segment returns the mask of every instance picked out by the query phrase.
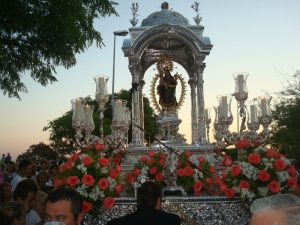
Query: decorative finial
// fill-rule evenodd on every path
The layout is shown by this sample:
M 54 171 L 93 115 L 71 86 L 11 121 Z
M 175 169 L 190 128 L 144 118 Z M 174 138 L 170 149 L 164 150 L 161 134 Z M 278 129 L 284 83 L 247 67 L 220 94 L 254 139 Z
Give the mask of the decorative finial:
M 200 15 L 199 13 L 200 9 L 199 6 L 199 2 L 194 2 L 193 6 L 192 4 L 191 6 L 192 10 L 193 8 L 196 13 L 196 17 L 193 17 L 194 20 L 197 25 L 199 25 L 202 19 L 203 18 L 198 15 Z
M 167 2 L 163 2 L 161 5 L 161 9 L 164 10 L 168 10 L 169 8 L 169 3 Z
M 140 16 L 137 14 L 138 10 L 138 3 L 134 3 L 136 2 L 132 3 L 132 5 L 130 9 L 131 9 L 133 18 L 131 20 L 130 18 L 130 22 L 134 28 L 138 22 L 137 16 Z

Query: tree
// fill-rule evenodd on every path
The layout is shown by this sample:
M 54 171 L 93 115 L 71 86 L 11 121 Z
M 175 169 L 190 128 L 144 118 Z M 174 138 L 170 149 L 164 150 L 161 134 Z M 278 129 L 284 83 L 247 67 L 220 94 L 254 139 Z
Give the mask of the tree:
M 42 130 L 50 132 L 50 138 L 51 144 L 58 152 L 62 154 L 66 154 L 74 151 L 75 137 L 75 131 L 72 127 L 72 111 L 67 111 L 64 115 L 49 122 L 47 126 Z M 153 137 L 157 134 L 157 129 L 155 121 L 155 115 L 153 110 L 150 105 L 149 99 L 144 96 L 144 114 L 145 128 L 146 134 L 149 134 L 150 138 L 146 137 L 146 141 L 149 145 L 153 141 Z M 112 109 L 111 106 L 111 98 L 106 105 L 106 109 L 104 112 L 104 120 L 103 122 L 104 136 L 111 134 Z M 92 134 L 99 136 L 99 124 L 98 109 L 98 105 L 94 99 L 93 101 L 90 97 L 86 97 L 85 101 L 95 106 L 94 113 L 93 117 L 94 117 L 95 128 Z M 127 100 L 127 107 L 131 109 L 131 91 L 125 90 L 121 90 L 120 92 L 115 94 L 115 99 L 120 99 Z M 128 136 L 129 142 L 132 140 L 131 134 L 131 126 L 129 132 L 129 138 Z
M 16 97 L 20 99 L 19 92 L 27 92 L 26 86 L 21 80 L 21 75 L 26 71 L 30 72 L 33 79 L 44 86 L 57 80 L 54 75 L 56 66 L 63 66 L 67 69 L 76 64 L 75 53 L 81 53 L 95 42 L 99 48 L 103 45 L 101 34 L 94 27 L 94 20 L 107 15 L 118 15 L 114 7 L 117 3 L 113 1 L 105 0 L 49 0 L 45 1 L 39 0 L 29 0 L 25 1 L 17 0 L 0 0 L 0 87 L 4 94 L 8 94 L 9 97 Z
M 61 155 L 56 151 L 49 145 L 45 144 L 42 141 L 41 143 L 33 145 L 30 146 L 29 149 L 20 155 L 19 155 L 17 160 L 22 159 L 36 160 L 36 161 L 40 159 L 44 159 L 56 161 L 62 157 L 64 157 Z
M 284 90 L 279 93 L 279 102 L 275 105 L 275 109 L 271 112 L 274 120 L 274 124 L 272 126 L 272 136 L 270 140 L 270 144 L 280 150 L 281 152 L 286 154 L 289 158 L 300 159 L 300 71 L 296 71 L 294 77 L 294 81 L 287 86 Z

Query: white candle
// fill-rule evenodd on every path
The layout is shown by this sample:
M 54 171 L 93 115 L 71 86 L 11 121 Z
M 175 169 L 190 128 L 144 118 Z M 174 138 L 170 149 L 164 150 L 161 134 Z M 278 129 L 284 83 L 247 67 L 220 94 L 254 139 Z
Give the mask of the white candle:
M 84 104 L 83 106 L 82 101 L 81 99 L 77 99 L 75 103 L 76 104 L 75 108 L 76 106 L 75 117 L 75 122 L 83 122 L 85 121 L 84 108 Z
M 228 115 L 228 107 L 227 100 L 227 96 L 222 96 L 221 99 L 221 107 L 222 115 L 223 117 L 227 117 Z
M 123 112 L 122 107 L 122 102 L 121 100 L 117 100 L 115 103 L 114 112 L 114 117 L 115 117 L 114 119 L 119 122 L 123 121 L 122 120 L 122 116 Z
M 243 92 L 244 90 L 244 78 L 243 74 L 239 74 L 237 77 L 238 90 L 239 92 Z
M 257 109 L 255 105 L 250 105 L 250 111 L 251 119 L 251 123 L 257 122 L 258 121 L 257 114 Z
M 86 104 L 84 108 L 85 118 L 85 122 L 87 126 L 94 126 L 93 115 L 94 106 L 87 105 Z
M 267 114 L 267 102 L 266 98 L 262 98 L 261 101 L 261 110 L 262 116 L 268 115 Z

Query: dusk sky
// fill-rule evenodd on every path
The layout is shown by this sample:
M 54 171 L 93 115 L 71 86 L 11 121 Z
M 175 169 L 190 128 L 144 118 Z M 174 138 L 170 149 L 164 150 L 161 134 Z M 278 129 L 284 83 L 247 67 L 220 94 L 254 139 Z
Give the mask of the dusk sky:
M 276 99 L 275 92 L 282 90 L 295 72 L 300 69 L 300 0 L 262 0 L 258 1 L 248 0 L 200 0 L 201 25 L 205 26 L 204 35 L 210 37 L 213 47 L 206 59 L 206 68 L 204 72 L 204 86 L 205 106 L 210 108 L 218 104 L 216 96 L 223 94 L 230 94 L 234 92 L 234 80 L 232 75 L 241 72 L 249 73 L 247 84 L 250 99 L 268 93 L 274 97 L 272 104 Z M 22 101 L 0 94 L 1 108 L 0 115 L 0 153 L 10 152 L 14 157 L 28 149 L 30 145 L 42 142 L 48 143 L 49 133 L 41 131 L 51 120 L 61 116 L 71 108 L 70 100 L 75 98 L 95 95 L 95 85 L 93 77 L 97 75 L 105 75 L 109 77 L 108 89 L 111 94 L 113 47 L 113 32 L 130 28 L 131 12 L 130 8 L 133 1 L 122 0 L 116 8 L 120 16 L 108 17 L 95 21 L 96 29 L 101 32 L 105 46 L 100 49 L 94 45 L 81 54 L 77 56 L 77 64 L 68 70 L 61 67 L 57 69 L 57 82 L 44 87 L 33 81 L 28 73 L 23 74 L 23 79 L 28 89 L 28 93 L 21 94 Z M 124 57 L 121 47 L 124 37 L 117 37 L 116 48 L 116 74 L 115 91 L 131 88 L 131 75 L 128 69 L 128 59 Z M 171 9 L 180 13 L 188 19 L 191 24 L 195 24 L 193 20 L 195 13 L 191 7 L 194 1 L 170 0 L 169 4 Z M 180 130 L 190 141 L 191 126 L 190 115 L 190 97 L 188 92 L 184 105 L 178 115 L 183 121 Z M 150 1 L 141 0 L 137 1 L 139 5 L 139 26 L 144 18 L 153 12 L 159 11 L 162 1 L 154 0 Z M 152 67 L 147 70 L 145 78 L 146 84 L 144 93 L 148 98 L 150 82 L 156 72 Z M 180 65 L 174 71 L 182 74 L 187 81 L 187 75 Z M 235 99 L 232 106 L 235 107 Z

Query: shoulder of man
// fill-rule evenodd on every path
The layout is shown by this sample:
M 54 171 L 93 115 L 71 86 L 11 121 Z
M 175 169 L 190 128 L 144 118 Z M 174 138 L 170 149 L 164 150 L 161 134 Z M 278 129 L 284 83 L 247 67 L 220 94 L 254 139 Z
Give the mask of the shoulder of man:
M 132 214 L 127 214 L 127 215 L 119 217 L 120 218 L 115 218 L 110 220 L 106 225 L 122 225 L 127 224 L 126 222 L 130 221 L 130 218 Z
M 176 214 L 170 213 L 163 210 L 159 210 L 160 214 L 162 215 L 171 222 L 172 220 L 172 224 L 176 225 L 180 225 L 181 221 L 181 218 Z

